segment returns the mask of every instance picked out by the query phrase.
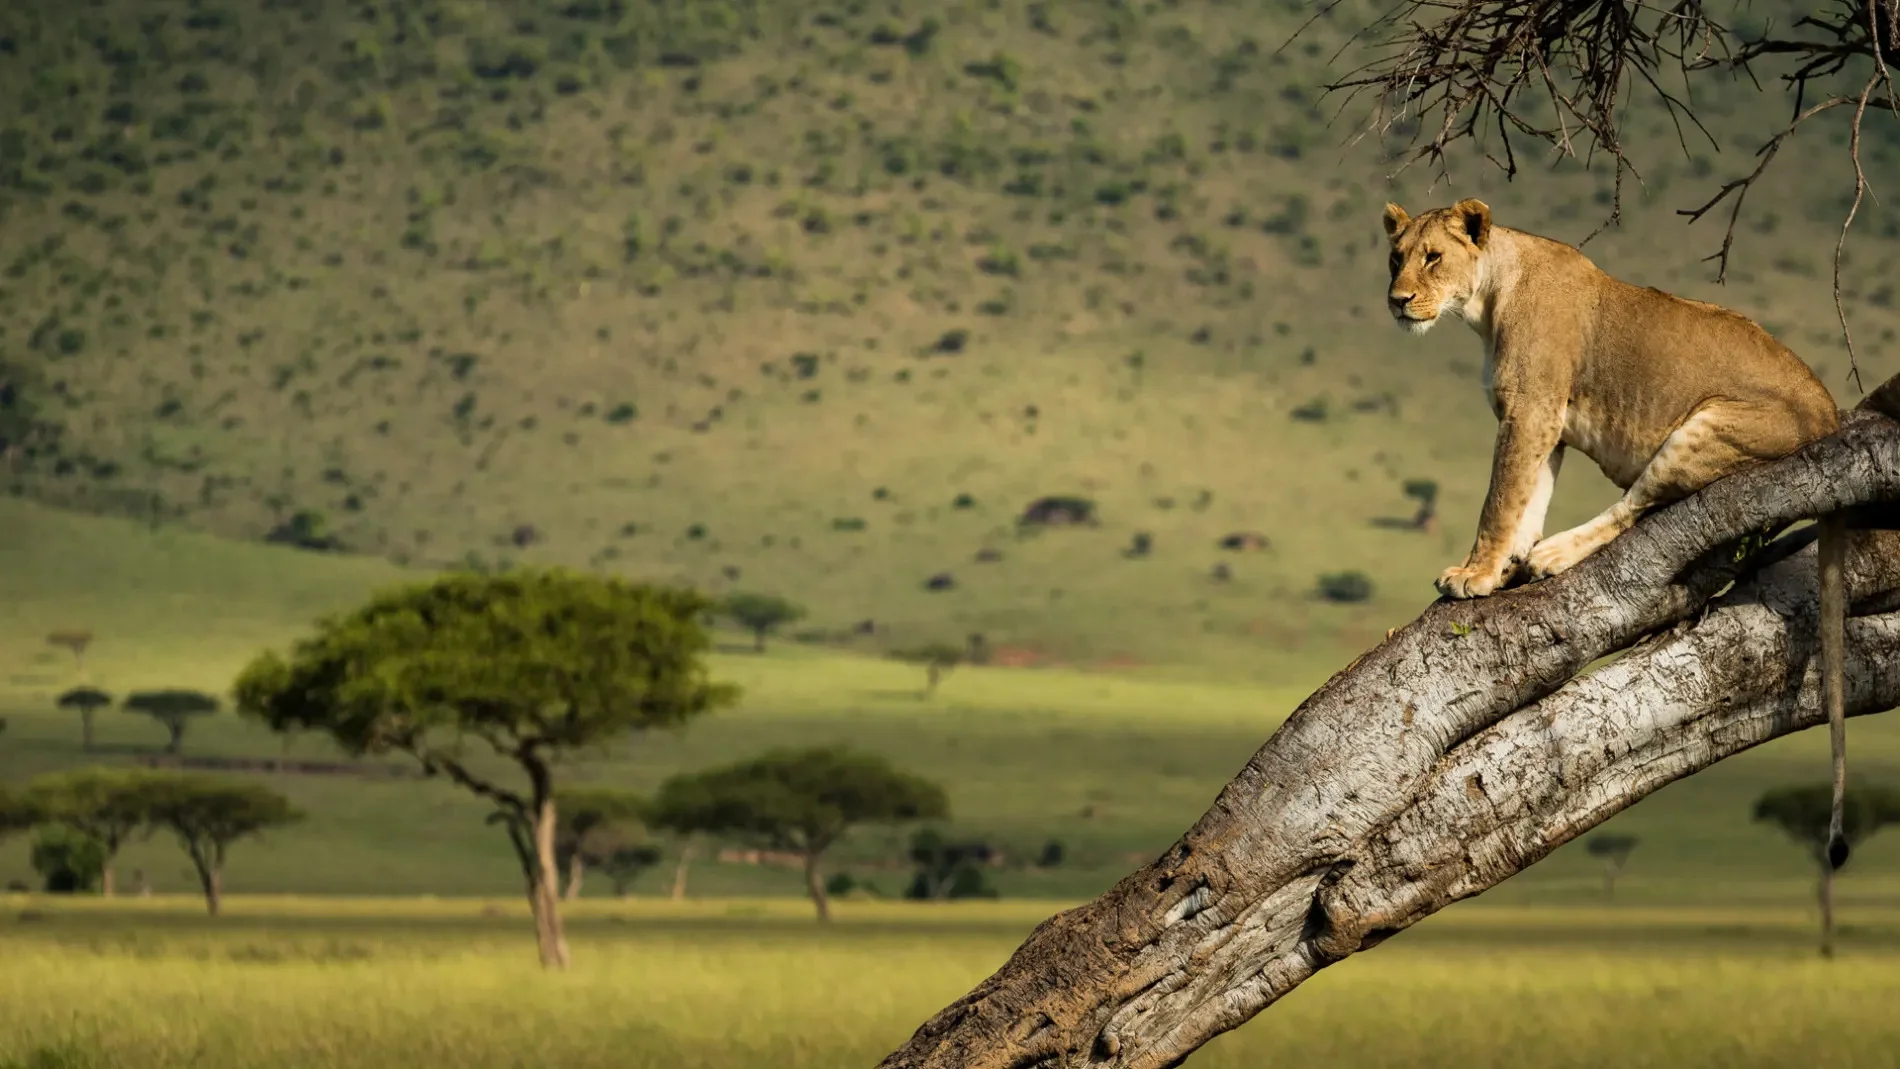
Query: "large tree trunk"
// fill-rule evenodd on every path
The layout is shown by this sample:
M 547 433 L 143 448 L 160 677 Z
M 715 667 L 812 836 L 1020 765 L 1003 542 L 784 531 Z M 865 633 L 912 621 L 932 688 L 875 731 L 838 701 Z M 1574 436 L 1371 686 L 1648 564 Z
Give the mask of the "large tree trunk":
M 107 898 L 115 897 L 115 882 L 113 870 L 113 858 L 108 856 L 102 866 L 101 873 L 101 896 Z
M 552 790 L 536 792 L 535 810 L 532 816 L 532 871 L 528 873 L 530 883 L 529 898 L 537 935 L 537 944 L 541 966 L 564 971 L 569 965 L 569 954 L 560 913 L 559 874 L 555 856 L 556 808 Z
M 1781 461 L 1725 479 L 1644 521 L 1565 575 L 1473 602 L 1440 602 L 1326 683 L 1291 716 L 1175 845 L 1093 902 L 1045 920 L 997 973 L 922 1025 L 882 1069 L 1166 1069 L 1274 1002 L 1322 968 L 1388 938 L 1451 903 L 1477 895 L 1666 784 L 1762 742 L 1822 722 L 1816 663 L 1816 577 L 1811 546 L 1712 600 L 1733 578 L 1776 554 L 1743 554 L 1742 538 L 1825 512 L 1900 500 L 1900 426 L 1869 411 L 1847 417 L 1841 433 Z M 1850 716 L 1900 704 L 1900 612 L 1848 621 L 1846 699 Z M 1849 601 L 1863 614 L 1900 607 L 1900 538 L 1860 533 L 1849 556 Z M 1885 412 L 1900 391 L 1897 379 L 1868 399 Z M 1624 656 L 1579 676 L 1584 667 L 1621 650 Z

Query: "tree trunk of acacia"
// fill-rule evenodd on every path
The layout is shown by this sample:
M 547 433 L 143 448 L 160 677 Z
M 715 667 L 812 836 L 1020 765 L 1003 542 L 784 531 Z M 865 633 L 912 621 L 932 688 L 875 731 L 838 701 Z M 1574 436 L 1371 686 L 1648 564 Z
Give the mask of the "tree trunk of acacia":
M 1900 408 L 1900 378 L 1875 391 L 1836 435 L 1781 461 L 1727 478 L 1647 519 L 1565 575 L 1483 600 L 1438 603 L 1326 683 L 1289 718 L 1175 846 L 1094 901 L 1046 920 L 996 973 L 924 1024 L 880 1069 L 1166 1069 L 1268 1006 L 1321 969 L 1386 939 L 1451 903 L 1477 895 L 1666 784 L 1763 742 L 1825 721 L 1819 702 L 1814 554 L 1745 553 L 1743 539 L 1813 515 L 1851 508 L 1862 521 L 1891 525 L 1900 490 L 1900 427 L 1883 415 Z M 1849 559 L 1846 700 L 1850 716 L 1900 704 L 1900 580 L 1900 536 L 1858 532 Z M 1586 666 L 1621 650 L 1623 657 L 1580 676 Z
M 527 866 L 529 904 L 535 925 L 540 963 L 544 968 L 564 970 L 569 966 L 570 959 L 560 911 L 559 872 L 555 854 L 556 808 L 552 791 L 537 790 L 531 828 L 531 864 Z
M 805 880 L 808 892 L 816 907 L 817 919 L 821 922 L 828 922 L 830 918 L 828 899 L 819 868 L 820 852 L 810 851 L 805 855 L 804 866 Z
M 579 900 L 586 867 L 586 863 L 577 847 L 570 856 L 566 868 L 566 884 L 561 896 L 564 901 Z
M 682 845 L 680 855 L 675 868 L 670 897 L 674 901 L 683 901 L 686 896 L 687 877 L 690 864 L 694 856 L 697 844 L 690 839 Z
M 194 847 L 190 852 L 194 867 L 197 873 L 205 899 L 208 915 L 215 917 L 220 914 L 222 891 L 221 870 L 222 858 L 204 853 Z
M 115 883 L 112 860 L 109 856 L 102 866 L 100 877 L 101 896 L 105 898 L 115 897 Z

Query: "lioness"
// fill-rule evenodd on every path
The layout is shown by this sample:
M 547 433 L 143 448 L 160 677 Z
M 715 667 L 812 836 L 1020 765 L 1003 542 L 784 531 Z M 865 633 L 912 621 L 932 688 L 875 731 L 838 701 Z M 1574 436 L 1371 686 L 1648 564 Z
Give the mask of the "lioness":
M 1748 318 L 1718 306 L 1627 283 L 1605 273 L 1574 246 L 1493 224 L 1487 204 L 1468 199 L 1412 217 L 1396 204 L 1386 204 L 1382 221 L 1391 244 L 1388 307 L 1402 329 L 1421 335 L 1448 312 L 1464 320 L 1484 341 L 1484 386 L 1499 424 L 1491 478 L 1473 547 L 1463 563 L 1445 570 L 1436 581 L 1441 593 L 1454 598 L 1482 597 L 1498 590 L 1523 567 L 1536 579 L 1564 571 L 1635 524 L 1646 512 L 1688 495 L 1750 463 L 1779 458 L 1838 429 L 1839 413 L 1827 389 L 1801 359 Z M 1822 694 L 1833 740 L 1834 790 L 1827 856 L 1835 868 L 1844 862 L 1843 578 L 1844 526 L 1838 517 L 1825 517 L 1819 537 Z M 1581 526 L 1544 538 L 1543 525 L 1566 446 L 1578 448 L 1625 492 L 1620 500 Z

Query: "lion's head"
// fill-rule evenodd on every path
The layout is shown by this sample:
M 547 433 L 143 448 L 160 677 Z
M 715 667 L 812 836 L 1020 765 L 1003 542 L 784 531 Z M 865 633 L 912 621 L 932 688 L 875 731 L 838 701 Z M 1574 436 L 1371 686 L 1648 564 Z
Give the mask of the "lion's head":
M 1416 334 L 1425 332 L 1446 312 L 1461 312 L 1465 302 L 1473 296 L 1479 280 L 1482 255 L 1490 237 L 1491 219 L 1489 207 L 1477 199 L 1465 199 L 1450 207 L 1429 210 L 1414 218 L 1396 204 L 1387 203 L 1382 220 L 1391 245 L 1390 264 L 1392 279 L 1387 293 L 1388 306 L 1401 328 Z

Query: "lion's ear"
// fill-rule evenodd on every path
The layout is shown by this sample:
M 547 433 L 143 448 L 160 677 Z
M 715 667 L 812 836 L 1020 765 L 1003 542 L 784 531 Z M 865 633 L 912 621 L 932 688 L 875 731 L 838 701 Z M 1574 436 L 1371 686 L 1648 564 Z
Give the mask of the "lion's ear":
M 1488 240 L 1492 224 L 1490 209 L 1483 201 L 1475 199 L 1465 199 L 1455 204 L 1454 209 L 1461 221 L 1462 227 L 1467 237 L 1480 249 L 1484 248 Z
M 1389 239 L 1394 239 L 1410 220 L 1408 214 L 1397 203 L 1386 203 L 1383 214 L 1383 224 L 1385 232 Z

